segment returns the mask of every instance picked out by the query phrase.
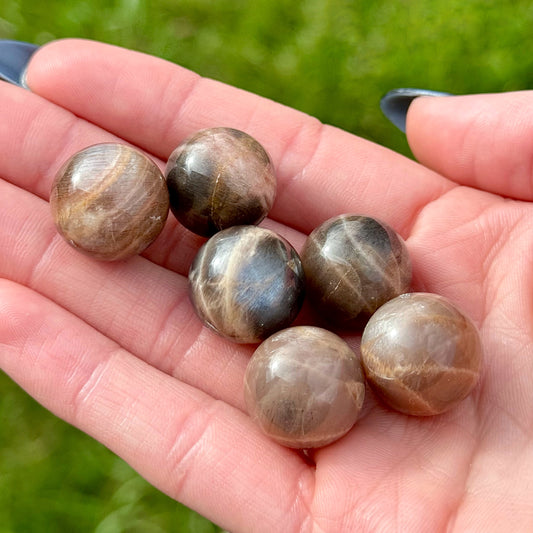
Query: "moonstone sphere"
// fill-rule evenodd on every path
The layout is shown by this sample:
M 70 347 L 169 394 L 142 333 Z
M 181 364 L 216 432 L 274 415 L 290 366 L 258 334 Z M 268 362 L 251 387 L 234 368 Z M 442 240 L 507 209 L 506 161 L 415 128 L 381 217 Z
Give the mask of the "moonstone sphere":
M 201 247 L 190 268 L 189 277 L 190 297 L 197 314 L 204 323 L 221 335 L 238 343 L 258 343 L 277 331 L 290 325 L 298 313 L 303 301 L 305 285 L 304 276 L 299 256 L 290 243 L 272 231 L 254 226 L 236 226 L 222 231 L 213 236 Z
M 363 333 L 361 345 L 362 364 L 368 381 L 381 398 L 392 408 L 410 415 L 435 415 L 454 407 L 470 393 L 479 380 L 482 357 L 482 352 L 479 334 L 473 322 L 444 297 L 427 293 L 411 293 L 402 295 L 385 304 L 371 317 Z
M 307 239 L 301 254 L 302 261 L 307 281 L 307 288 L 310 299 L 325 320 L 332 325 L 344 328 L 357 327 L 387 301 L 409 290 L 411 279 L 411 261 L 403 239 L 388 225 L 371 217 L 354 215 L 341 215 L 328 220 L 314 230 Z
M 202 130 L 188 138 L 173 151 L 168 161 L 165 173 L 169 190 L 171 210 L 180 223 L 193 232 L 208 237 L 223 229 L 237 225 L 257 225 L 264 219 L 274 203 L 276 191 L 276 179 L 273 166 L 269 156 L 265 150 L 254 138 L 243 132 L 232 128 L 219 127 Z
M 359 359 L 345 341 L 330 331 L 313 326 L 300 326 L 289 328 L 274 334 L 259 346 L 250 360 L 245 374 L 244 387 L 245 402 L 249 413 L 267 435 L 279 443 L 292 448 L 315 448 L 327 445 L 345 435 L 355 423 L 362 408 L 365 392 L 364 380 Z
M 123 260 L 141 252 L 156 239 L 164 226 L 169 211 L 169 199 L 164 177 L 155 163 L 136 149 L 116 143 L 105 143 L 88 147 L 73 155 L 57 172 L 50 194 L 50 204 L 53 218 L 59 232 L 69 244 L 81 252 L 94 258 L 106 261 Z

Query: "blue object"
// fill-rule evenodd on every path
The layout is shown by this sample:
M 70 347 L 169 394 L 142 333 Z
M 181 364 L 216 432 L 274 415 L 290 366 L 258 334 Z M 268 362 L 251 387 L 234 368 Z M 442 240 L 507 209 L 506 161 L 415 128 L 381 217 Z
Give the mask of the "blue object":
M 33 44 L 18 41 L 8 40 L 0 40 L 0 79 L 22 87 L 27 88 L 25 81 L 25 76 L 26 68 L 32 55 L 39 47 Z
M 404 133 L 406 130 L 406 118 L 408 109 L 413 100 L 420 96 L 451 96 L 451 93 L 412 88 L 400 88 L 389 91 L 381 100 L 380 103 L 381 110 L 388 119 Z

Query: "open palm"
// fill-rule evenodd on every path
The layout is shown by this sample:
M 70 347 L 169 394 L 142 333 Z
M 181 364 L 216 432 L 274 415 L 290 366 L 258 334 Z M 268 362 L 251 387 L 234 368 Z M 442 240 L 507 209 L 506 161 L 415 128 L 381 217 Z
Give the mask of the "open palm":
M 0 83 L 0 367 L 47 408 L 108 446 L 160 489 L 234 532 L 469 531 L 531 531 L 533 527 L 533 329 L 533 184 L 533 93 L 415 100 L 408 115 L 408 135 L 415 154 L 425 166 L 267 100 L 198 76 L 161 60 L 101 44 L 81 41 L 60 41 L 44 47 L 34 56 L 27 77 L 32 92 Z M 171 216 L 160 238 L 141 256 L 122 263 L 100 263 L 75 252 L 55 232 L 47 202 L 51 181 L 60 164 L 75 151 L 97 142 L 121 139 L 149 153 L 161 166 L 174 147 L 193 131 L 211 126 L 231 126 L 246 131 L 259 140 L 270 153 L 278 173 L 278 196 L 267 225 L 285 236 L 299 249 L 309 231 L 331 216 L 343 213 L 369 214 L 387 222 L 406 238 L 414 266 L 414 289 L 442 293 L 464 310 L 480 328 L 485 355 L 482 380 L 471 396 L 451 412 L 432 418 L 408 417 L 385 408 L 368 393 L 363 416 L 345 438 L 306 457 L 266 439 L 244 413 L 242 377 L 253 347 L 232 345 L 200 325 L 187 298 L 187 269 L 202 240 L 180 227 Z

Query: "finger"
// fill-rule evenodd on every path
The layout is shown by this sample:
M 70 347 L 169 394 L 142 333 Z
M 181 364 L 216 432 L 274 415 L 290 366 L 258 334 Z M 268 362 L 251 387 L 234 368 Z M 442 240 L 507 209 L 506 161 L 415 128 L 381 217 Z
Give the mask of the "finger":
M 0 265 L 0 276 L 28 286 L 56 302 L 129 351 L 158 369 L 233 405 L 243 410 L 242 381 L 245 367 L 253 348 L 243 347 L 238 349 L 203 326 L 194 313 L 188 297 L 188 286 L 186 278 L 142 258 L 116 263 L 101 263 L 84 256 L 69 247 L 56 232 L 48 212 L 48 204 L 34 196 L 0 180 Z
M 224 125 L 244 130 L 258 139 L 272 156 L 279 178 L 278 196 L 272 212 L 272 218 L 308 233 L 325 219 L 338 213 L 359 212 L 381 217 L 405 234 L 414 216 L 422 207 L 451 187 L 447 181 L 393 152 L 320 123 L 304 114 L 248 93 L 211 80 L 200 78 L 191 72 L 156 58 L 99 43 L 84 41 L 59 41 L 47 45 L 35 54 L 29 66 L 27 79 L 32 91 L 85 119 L 163 159 L 187 135 L 200 128 Z
M 410 146 L 415 156 L 421 163 L 458 183 L 517 199 L 533 200 L 533 145 L 531 141 L 533 134 L 533 91 L 511 93 L 430 98 L 426 97 L 416 98 L 409 108 L 407 119 L 407 134 Z
M 228 528 L 245 531 L 251 523 L 260 525 L 258 531 L 296 531 L 303 521 L 313 481 L 313 475 L 296 453 L 284 449 L 260 435 L 249 418 L 227 405 L 150 367 L 47 299 L 14 283 L 0 280 L 0 366 L 27 391 L 52 412 L 96 438 L 124 459 L 159 489 Z
M 51 185 L 57 171 L 64 161 L 74 153 L 84 147 L 100 142 L 121 142 L 119 138 L 63 109 L 56 106 L 29 92 L 7 84 L 0 84 L 1 117 L 0 126 L 0 176 L 48 201 Z M 186 273 L 193 257 L 204 240 L 186 230 L 170 216 L 163 233 L 146 254 L 154 261 L 177 272 Z M 298 242 L 299 238 L 297 234 L 276 226 L 277 230 L 282 233 L 292 242 Z M 164 163 L 156 158 L 155 162 L 163 169 Z
M 81 148 L 101 142 L 118 142 L 119 138 L 96 126 L 78 118 L 71 113 L 54 105 L 32 93 L 5 83 L 0 83 L 0 100 L 1 104 L 0 136 L 1 152 L 0 176 L 28 190 L 44 199 L 48 199 L 50 189 L 55 173 L 64 161 Z

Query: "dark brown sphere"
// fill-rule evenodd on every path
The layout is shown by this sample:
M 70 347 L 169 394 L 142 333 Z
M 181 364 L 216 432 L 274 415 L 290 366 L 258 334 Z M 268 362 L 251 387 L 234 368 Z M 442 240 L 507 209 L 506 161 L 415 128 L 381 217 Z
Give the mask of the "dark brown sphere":
M 276 190 L 276 179 L 270 158 L 262 146 L 248 134 L 232 128 L 219 127 L 199 131 L 187 139 L 174 150 L 169 158 L 165 173 L 169 190 L 171 210 L 181 224 L 193 232 L 208 237 L 223 229 L 237 225 L 254 225 L 260 223 L 266 216 L 274 202 Z
M 51 189 L 50 202 L 53 219 L 59 232 L 70 245 L 87 255 L 100 260 L 110 261 L 126 259 L 141 252 L 154 241 L 164 226 L 169 211 L 169 199 L 164 178 L 156 164 L 139 151 L 128 146 L 114 143 L 106 143 L 91 146 L 73 155 L 59 170 Z
M 191 266 L 189 274 L 190 297 L 196 312 L 203 322 L 224 337 L 239 343 L 258 343 L 277 331 L 290 325 L 298 313 L 303 301 L 305 285 L 304 276 L 299 256 L 290 243 L 272 231 L 254 226 L 236 226 L 222 231 L 210 238 L 200 249 Z
M 354 215 L 341 215 L 328 220 L 311 233 L 305 243 L 301 256 L 307 282 L 307 288 L 310 299 L 323 319 L 334 326 L 351 328 L 359 325 L 387 301 L 409 290 L 411 279 L 411 261 L 403 239 L 388 225 L 371 217 Z
M 327 445 L 345 435 L 356 422 L 363 404 L 365 392 L 364 380 L 359 359 L 345 341 L 330 331 L 312 326 L 299 326 L 286 329 L 271 336 L 258 347 L 248 365 L 245 376 L 244 391 L 246 404 L 250 415 L 267 435 L 281 444 L 293 448 L 315 448 Z
M 438 295 L 426 293 L 411 293 L 402 295 L 383 305 L 370 319 L 363 333 L 361 347 L 362 364 L 370 384 L 389 406 L 404 413 L 412 415 L 435 415 L 454 407 L 470 393 L 479 380 L 482 357 L 482 352 L 479 334 L 474 324 L 448 300 Z

